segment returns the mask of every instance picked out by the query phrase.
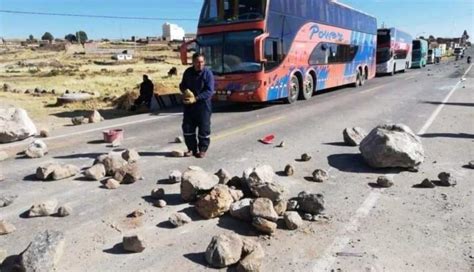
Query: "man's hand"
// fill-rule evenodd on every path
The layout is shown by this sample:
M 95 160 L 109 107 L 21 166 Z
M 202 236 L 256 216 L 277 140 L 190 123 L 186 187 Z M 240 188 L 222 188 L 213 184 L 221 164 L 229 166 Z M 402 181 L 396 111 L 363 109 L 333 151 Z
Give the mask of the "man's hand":
M 183 103 L 187 105 L 193 104 L 196 103 L 196 99 L 194 95 L 191 91 L 187 90 L 186 90 L 183 95 Z

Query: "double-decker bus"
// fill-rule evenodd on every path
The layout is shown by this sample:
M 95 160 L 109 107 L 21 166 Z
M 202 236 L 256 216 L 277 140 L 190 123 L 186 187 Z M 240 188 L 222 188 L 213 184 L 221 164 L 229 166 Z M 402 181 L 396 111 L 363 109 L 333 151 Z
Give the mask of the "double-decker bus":
M 197 50 L 205 55 L 208 66 L 216 76 L 216 99 L 237 102 L 259 102 L 283 100 L 291 104 L 299 99 L 309 99 L 316 91 L 348 84 L 359 86 L 364 84 L 365 80 L 374 78 L 376 70 L 376 51 L 377 23 L 374 17 L 331 0 L 205 0 L 199 22 L 196 40 Z M 193 41 L 182 44 L 181 55 L 183 65 L 188 63 L 188 47 Z
M 377 33 L 377 66 L 376 70 L 378 74 L 389 74 L 394 75 L 397 71 L 405 72 L 405 70 L 411 68 L 412 62 L 412 46 L 413 38 L 408 34 L 395 28 L 383 29 L 379 29 Z
M 414 67 L 421 68 L 426 66 L 428 61 L 428 41 L 427 41 L 423 39 L 415 39 L 414 41 L 413 39 L 412 56 L 412 67 Z

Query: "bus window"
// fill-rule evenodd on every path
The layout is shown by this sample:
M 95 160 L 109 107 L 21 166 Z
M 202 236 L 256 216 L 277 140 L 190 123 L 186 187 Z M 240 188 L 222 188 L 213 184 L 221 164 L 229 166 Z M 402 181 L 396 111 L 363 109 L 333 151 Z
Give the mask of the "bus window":
M 282 59 L 280 41 L 277 39 L 267 38 L 265 42 L 265 47 L 264 51 L 265 57 L 267 61 L 265 64 L 265 69 L 267 70 L 271 70 L 279 65 Z
M 267 0 L 206 0 L 203 9 L 200 20 L 200 25 L 218 24 L 225 23 L 242 21 L 263 19 Z
M 328 63 L 328 45 L 325 43 L 321 43 L 317 46 L 315 47 L 311 55 L 310 54 L 309 63 L 311 65 L 327 65 Z

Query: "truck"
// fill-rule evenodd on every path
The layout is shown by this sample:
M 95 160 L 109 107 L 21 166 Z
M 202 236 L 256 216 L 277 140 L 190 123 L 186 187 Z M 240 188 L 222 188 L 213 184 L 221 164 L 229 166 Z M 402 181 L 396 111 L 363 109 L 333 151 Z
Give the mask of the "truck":
M 415 39 L 414 41 L 413 39 L 412 60 L 412 68 L 421 68 L 425 67 L 427 63 L 428 47 L 428 43 L 426 40 L 422 39 Z

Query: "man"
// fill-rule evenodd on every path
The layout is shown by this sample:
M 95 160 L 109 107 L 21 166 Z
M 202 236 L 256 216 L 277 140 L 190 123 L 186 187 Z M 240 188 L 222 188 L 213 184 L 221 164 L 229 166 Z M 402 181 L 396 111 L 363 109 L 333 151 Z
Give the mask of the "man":
M 195 156 L 198 158 L 204 158 L 208 149 L 210 144 L 211 124 L 212 104 L 211 100 L 214 93 L 214 78 L 212 73 L 209 69 L 205 68 L 205 59 L 203 55 L 196 52 L 193 56 L 193 66 L 189 68 L 184 72 L 182 80 L 180 84 L 180 89 L 183 94 L 184 112 L 182 127 L 185 140 L 188 150 L 185 154 L 186 157 Z M 198 129 L 198 133 L 196 136 L 196 129 Z
M 143 75 L 143 81 L 140 85 L 140 94 L 138 98 L 134 101 L 134 105 L 131 110 L 136 110 L 139 106 L 144 105 L 149 109 L 150 109 L 151 103 L 152 98 L 154 94 L 154 86 L 153 82 L 149 79 L 147 75 Z

